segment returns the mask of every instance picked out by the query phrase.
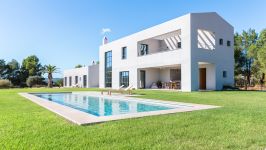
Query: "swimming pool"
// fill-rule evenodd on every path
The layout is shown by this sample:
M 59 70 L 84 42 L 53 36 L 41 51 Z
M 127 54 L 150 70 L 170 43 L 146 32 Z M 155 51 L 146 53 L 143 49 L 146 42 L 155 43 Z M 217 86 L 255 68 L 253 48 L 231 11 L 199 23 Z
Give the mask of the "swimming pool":
M 91 124 L 109 121 L 116 120 L 134 118 L 167 114 L 182 112 L 188 112 L 198 110 L 210 109 L 220 107 L 218 106 L 197 104 L 178 102 L 157 100 L 151 99 L 145 99 L 133 97 L 129 97 L 124 95 L 119 94 L 107 95 L 103 95 L 99 92 L 74 92 L 70 93 L 19 93 L 20 95 L 41 106 L 55 113 L 76 124 L 81 125 Z
M 186 106 L 182 105 L 178 106 L 174 106 L 156 103 L 143 102 L 139 101 L 120 99 L 114 99 L 92 96 L 79 94 L 69 93 L 54 93 L 56 94 L 48 93 L 43 93 L 41 94 L 34 94 L 34 95 L 47 100 L 79 110 L 95 116 L 108 116 L 126 114 L 143 112 L 156 111 L 174 109 L 180 107 L 192 107 L 190 106 Z

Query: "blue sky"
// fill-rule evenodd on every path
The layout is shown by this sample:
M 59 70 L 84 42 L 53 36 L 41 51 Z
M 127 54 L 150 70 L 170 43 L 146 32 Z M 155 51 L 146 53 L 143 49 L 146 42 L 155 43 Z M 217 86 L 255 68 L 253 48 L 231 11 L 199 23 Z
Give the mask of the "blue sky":
M 139 31 L 185 14 L 191 12 L 217 12 L 235 27 L 235 31 L 240 32 L 249 28 L 254 28 L 258 32 L 266 27 L 266 0 L 223 0 L 219 1 L 213 0 L 133 0 L 130 1 L 126 0 L 0 0 L 0 58 L 9 61 L 13 58 L 21 62 L 23 58 L 33 54 L 37 55 L 40 59 L 42 64 L 49 64 L 56 65 L 62 72 L 64 69 L 71 68 L 78 64 L 86 65 L 91 64 L 92 60 L 98 60 L 98 48 L 101 43 L 102 37 L 102 29 L 106 29 L 106 34 L 110 41 Z M 57 73 L 56 77 L 62 76 Z

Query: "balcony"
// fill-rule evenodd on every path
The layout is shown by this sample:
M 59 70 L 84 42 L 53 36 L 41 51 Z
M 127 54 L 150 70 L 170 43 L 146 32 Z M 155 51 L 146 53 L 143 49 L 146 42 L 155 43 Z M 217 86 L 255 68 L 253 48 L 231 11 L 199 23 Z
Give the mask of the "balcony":
M 151 38 L 144 40 L 138 42 L 138 56 L 144 56 L 159 53 L 166 52 L 174 50 L 181 49 L 182 45 L 181 40 L 181 30 L 176 30 L 178 31 L 175 31 L 161 35 Z

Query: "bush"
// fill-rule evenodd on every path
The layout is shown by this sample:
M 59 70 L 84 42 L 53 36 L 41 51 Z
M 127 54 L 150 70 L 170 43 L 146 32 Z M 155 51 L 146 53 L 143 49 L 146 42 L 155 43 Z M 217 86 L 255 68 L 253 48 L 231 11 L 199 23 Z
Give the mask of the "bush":
M 44 84 L 43 83 L 44 78 L 40 76 L 30 76 L 27 80 L 26 82 L 27 86 L 32 87 L 40 87 Z
M 55 86 L 62 87 L 63 85 L 63 79 L 60 79 L 55 82 Z
M 10 81 L 8 80 L 0 80 L 0 88 L 10 88 L 12 85 Z

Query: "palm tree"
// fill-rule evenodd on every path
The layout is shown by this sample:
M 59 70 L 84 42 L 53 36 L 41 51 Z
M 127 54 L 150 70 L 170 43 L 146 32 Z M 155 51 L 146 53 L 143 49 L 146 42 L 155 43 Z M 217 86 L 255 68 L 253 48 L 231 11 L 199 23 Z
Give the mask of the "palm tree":
M 57 73 L 58 69 L 58 68 L 55 67 L 57 66 L 53 66 L 49 64 L 50 65 L 45 65 L 43 71 L 44 69 L 43 73 L 47 73 L 48 75 L 48 87 L 51 88 L 53 87 L 52 81 L 53 77 L 52 75 L 53 73 Z

